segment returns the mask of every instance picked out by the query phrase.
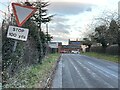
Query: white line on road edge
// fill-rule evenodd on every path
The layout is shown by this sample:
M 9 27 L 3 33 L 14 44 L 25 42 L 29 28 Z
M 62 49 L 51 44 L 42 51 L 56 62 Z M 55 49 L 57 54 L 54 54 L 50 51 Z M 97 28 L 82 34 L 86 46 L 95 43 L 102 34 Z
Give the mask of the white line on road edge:
M 62 62 L 60 57 L 60 62 L 58 63 L 58 67 L 56 71 L 54 79 L 53 78 L 52 88 L 62 88 Z

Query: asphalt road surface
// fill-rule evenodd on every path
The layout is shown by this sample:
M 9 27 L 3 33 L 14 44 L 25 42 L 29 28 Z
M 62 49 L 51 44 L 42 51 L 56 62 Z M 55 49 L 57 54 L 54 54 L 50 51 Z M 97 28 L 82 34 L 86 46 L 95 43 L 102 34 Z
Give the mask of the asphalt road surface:
M 119 64 L 108 61 L 98 59 L 82 55 L 76 54 L 62 54 L 61 59 L 59 63 L 58 67 L 56 71 L 54 79 L 53 78 L 52 88 L 118 88 L 118 65 Z

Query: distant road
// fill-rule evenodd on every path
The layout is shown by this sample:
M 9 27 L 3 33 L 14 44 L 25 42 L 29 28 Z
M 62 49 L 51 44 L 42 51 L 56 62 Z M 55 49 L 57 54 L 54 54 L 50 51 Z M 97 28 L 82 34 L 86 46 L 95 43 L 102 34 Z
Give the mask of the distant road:
M 52 88 L 118 88 L 118 64 L 116 63 L 111 62 L 94 58 L 89 57 L 87 56 L 76 54 L 63 54 L 59 63 L 58 68 L 56 71 L 55 77 L 53 81 Z

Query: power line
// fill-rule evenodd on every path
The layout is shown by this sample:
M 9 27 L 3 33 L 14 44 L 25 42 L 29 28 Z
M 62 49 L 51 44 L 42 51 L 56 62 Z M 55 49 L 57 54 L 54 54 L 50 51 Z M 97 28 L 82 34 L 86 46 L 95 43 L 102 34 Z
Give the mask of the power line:
M 1 9 L 0 12 L 4 13 L 5 14 L 7 13 L 3 11 Z
M 0 3 L 1 4 L 5 6 L 8 7 L 7 5 L 1 2 Z

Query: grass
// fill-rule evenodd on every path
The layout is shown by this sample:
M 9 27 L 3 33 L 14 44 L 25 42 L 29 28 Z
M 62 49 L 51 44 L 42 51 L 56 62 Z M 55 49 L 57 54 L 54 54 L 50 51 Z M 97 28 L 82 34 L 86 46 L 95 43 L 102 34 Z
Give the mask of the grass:
M 58 54 L 50 54 L 49 56 L 44 59 L 42 64 L 37 64 L 39 65 L 29 67 L 26 69 L 21 71 L 19 74 L 15 75 L 16 76 L 10 79 L 8 84 L 4 87 L 6 88 L 43 88 L 44 85 L 41 84 L 43 84 L 47 81 L 46 80 L 49 76 L 51 72 L 55 65 L 55 64 L 57 61 L 60 55 Z
M 93 57 L 100 59 L 109 60 L 107 61 L 117 62 L 118 64 L 118 56 L 116 55 L 111 55 L 98 53 L 92 52 L 85 52 L 87 53 L 83 53 L 81 54 Z

